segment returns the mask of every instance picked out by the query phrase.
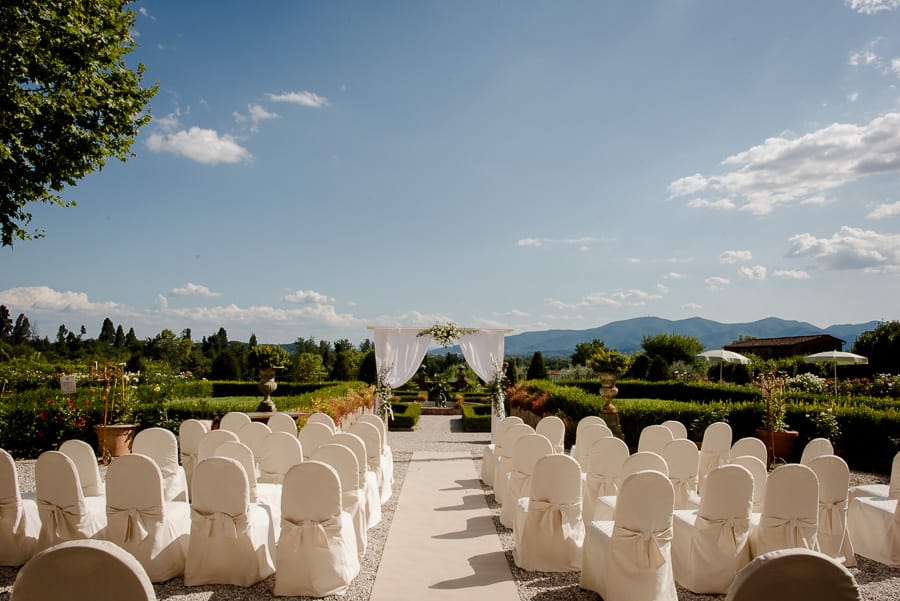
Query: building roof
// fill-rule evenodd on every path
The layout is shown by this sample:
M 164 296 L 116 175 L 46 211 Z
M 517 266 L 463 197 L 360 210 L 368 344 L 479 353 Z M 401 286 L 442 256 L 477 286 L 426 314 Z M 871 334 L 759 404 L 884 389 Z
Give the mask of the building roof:
M 737 341 L 727 345 L 723 348 L 729 349 L 740 348 L 749 349 L 761 347 L 788 347 L 812 341 L 823 341 L 827 339 L 844 344 L 844 341 L 833 336 L 825 334 L 817 335 L 794 336 L 786 337 L 764 338 L 756 338 Z

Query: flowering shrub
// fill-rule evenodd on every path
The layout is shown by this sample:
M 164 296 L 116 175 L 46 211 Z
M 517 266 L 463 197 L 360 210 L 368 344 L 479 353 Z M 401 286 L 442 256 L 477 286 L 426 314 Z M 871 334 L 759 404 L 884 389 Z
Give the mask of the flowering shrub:
M 790 390 L 798 390 L 803 392 L 818 393 L 824 393 L 827 382 L 826 379 L 811 373 L 805 373 L 787 378 L 785 382 L 785 387 Z
M 38 413 L 35 425 L 35 435 L 46 448 L 56 448 L 64 441 L 71 438 L 84 438 L 88 426 L 91 409 L 90 402 L 86 401 L 77 402 L 70 398 L 54 398 L 48 400 L 43 410 Z

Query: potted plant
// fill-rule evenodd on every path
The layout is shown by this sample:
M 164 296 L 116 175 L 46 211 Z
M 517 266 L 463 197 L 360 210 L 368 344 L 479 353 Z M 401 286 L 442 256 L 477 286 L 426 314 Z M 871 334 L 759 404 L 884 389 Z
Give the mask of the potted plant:
M 125 373 L 125 363 L 113 364 L 95 365 L 91 372 L 91 379 L 96 382 L 102 384 L 102 390 L 98 396 L 99 405 L 95 413 L 98 416 L 93 427 L 98 441 L 98 455 L 102 461 L 108 462 L 110 458 L 131 453 L 131 445 L 138 426 L 134 419 L 135 406 L 131 384 L 132 375 Z
M 588 362 L 591 368 L 600 373 L 601 393 L 606 402 L 601 411 L 605 420 L 615 435 L 622 438 L 622 433 L 617 410 L 613 404 L 612 400 L 618 393 L 615 380 L 625 374 L 632 362 L 632 358 L 625 354 L 613 349 L 600 348 L 589 358 Z
M 256 410 L 263 412 L 273 412 L 277 409 L 271 398 L 271 394 L 278 388 L 275 379 L 276 370 L 284 368 L 290 360 L 290 355 L 284 348 L 274 345 L 259 345 L 252 347 L 250 353 L 250 363 L 259 369 L 259 380 L 258 389 L 264 396 Z
M 764 421 L 762 427 L 756 430 L 756 435 L 766 444 L 768 451 L 768 459 L 770 463 L 779 460 L 790 461 L 795 443 L 799 432 L 791 430 L 785 421 L 786 411 L 785 393 L 786 375 L 773 371 L 760 374 L 755 381 L 762 393 L 765 405 Z

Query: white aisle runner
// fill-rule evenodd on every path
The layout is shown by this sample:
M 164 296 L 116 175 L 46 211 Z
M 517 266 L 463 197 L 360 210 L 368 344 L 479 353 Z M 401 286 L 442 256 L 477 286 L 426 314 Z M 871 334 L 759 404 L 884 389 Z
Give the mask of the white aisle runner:
M 371 596 L 370 601 L 419 601 L 423 599 L 463 599 L 467 601 L 517 601 L 519 597 L 514 583 L 470 454 L 466 452 L 434 452 L 418 451 L 413 454 L 387 539 Z

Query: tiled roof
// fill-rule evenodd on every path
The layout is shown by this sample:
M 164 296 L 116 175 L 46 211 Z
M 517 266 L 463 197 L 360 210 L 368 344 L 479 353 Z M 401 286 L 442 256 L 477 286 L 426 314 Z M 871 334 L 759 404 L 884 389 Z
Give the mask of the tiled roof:
M 761 347 L 790 346 L 814 340 L 829 339 L 843 343 L 844 341 L 829 335 L 808 335 L 804 336 L 779 337 L 773 338 L 759 338 L 737 341 L 727 345 L 726 348 L 735 347 L 748 348 Z

